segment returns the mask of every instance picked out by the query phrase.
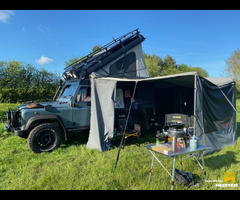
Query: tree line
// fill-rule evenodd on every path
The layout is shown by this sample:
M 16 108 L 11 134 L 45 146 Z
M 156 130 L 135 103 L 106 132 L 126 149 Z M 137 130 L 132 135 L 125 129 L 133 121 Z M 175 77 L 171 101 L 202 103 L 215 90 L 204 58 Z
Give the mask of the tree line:
M 32 65 L 19 61 L 12 60 L 14 61 L 0 61 L 0 102 L 7 102 L 11 103 L 29 101 L 33 100 L 37 100 L 52 99 L 59 85 L 59 81 L 62 76 L 49 72 L 44 69 L 38 69 Z M 193 67 L 186 64 L 182 64 L 178 65 L 174 59 L 169 55 L 163 58 L 162 58 L 155 54 L 151 55 L 144 53 L 145 62 L 150 76 L 152 77 L 168 75 L 187 72 L 197 72 L 200 76 L 209 77 L 208 72 L 200 67 Z M 240 50 L 238 49 L 234 51 L 232 56 L 225 61 L 227 66 L 225 70 L 226 76 L 234 78 L 236 82 L 237 97 L 240 97 Z M 74 57 L 65 62 L 66 66 L 78 60 L 80 58 Z M 93 47 L 93 50 L 100 47 L 97 45 Z
M 0 102 L 12 102 L 10 103 L 22 102 L 41 99 L 51 99 L 55 93 L 58 86 L 60 77 L 53 73 L 51 73 L 44 69 L 39 70 L 32 65 L 28 64 L 18 61 L 12 60 L 14 61 L 1 61 L 0 64 Z
M 148 70 L 149 76 L 153 77 L 160 76 L 169 75 L 187 72 L 197 72 L 200 76 L 205 77 L 209 77 L 208 72 L 200 67 L 191 67 L 185 64 L 183 64 L 177 65 L 175 60 L 169 55 L 168 55 L 165 57 L 163 59 L 155 54 L 151 55 L 144 53 L 144 56 L 146 64 Z
M 39 70 L 32 65 L 25 63 L 21 61 L 17 61 L 13 60 L 8 62 L 2 61 L 0 63 L 0 102 L 7 102 L 12 103 L 38 100 L 51 99 L 54 95 L 59 85 L 60 76 L 53 73 L 51 73 L 44 69 Z M 190 67 L 185 64 L 177 65 L 175 60 L 169 55 L 163 59 L 155 54 L 151 55 L 144 53 L 145 60 L 149 74 L 151 77 L 167 75 L 186 72 L 192 71 L 196 71 L 202 76 L 206 77 L 208 74 L 206 71 L 199 67 Z M 65 66 L 66 66 L 78 60 L 78 57 L 74 57 L 65 62 Z M 92 51 L 97 50 L 95 49 L 100 47 L 97 45 L 93 47 Z
M 236 92 L 237 98 L 240 98 L 240 49 L 236 49 L 232 55 L 226 60 L 226 64 L 225 75 L 234 79 L 236 84 Z

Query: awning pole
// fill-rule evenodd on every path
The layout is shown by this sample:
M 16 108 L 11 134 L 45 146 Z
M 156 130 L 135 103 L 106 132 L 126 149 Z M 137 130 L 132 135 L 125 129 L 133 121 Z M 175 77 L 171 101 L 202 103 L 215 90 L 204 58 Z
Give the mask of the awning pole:
M 115 168 L 116 169 L 118 162 L 121 149 L 123 142 L 125 138 L 125 133 L 127 126 L 127 125 L 129 118 L 130 114 L 133 101 L 135 94 L 136 89 L 138 81 L 136 81 L 134 89 L 132 96 L 131 101 L 129 108 L 127 117 L 126 122 L 124 129 L 123 134 L 119 147 L 116 161 Z
M 195 75 L 194 78 L 194 124 L 193 135 L 196 136 L 196 93 L 197 95 L 196 91 L 197 89 L 196 85 L 197 75 Z
M 238 113 L 237 111 L 230 101 L 224 93 L 218 85 L 218 87 L 219 89 L 228 102 L 234 110 L 234 111 Z

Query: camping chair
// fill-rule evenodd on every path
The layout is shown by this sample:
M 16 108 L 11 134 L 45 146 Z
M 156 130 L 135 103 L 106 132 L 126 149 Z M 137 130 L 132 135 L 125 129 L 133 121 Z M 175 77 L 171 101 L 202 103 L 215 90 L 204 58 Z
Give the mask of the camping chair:
M 141 134 L 141 125 L 137 123 L 134 123 L 130 118 L 126 128 L 125 133 L 124 141 L 123 143 L 123 147 L 124 149 L 125 141 L 126 139 L 130 137 L 136 138 L 137 140 L 136 146 L 140 146 L 139 142 L 138 140 Z M 120 134 L 118 135 L 123 135 L 124 133 L 124 129 L 126 125 L 126 118 L 119 118 L 118 122 L 119 124 L 119 128 Z

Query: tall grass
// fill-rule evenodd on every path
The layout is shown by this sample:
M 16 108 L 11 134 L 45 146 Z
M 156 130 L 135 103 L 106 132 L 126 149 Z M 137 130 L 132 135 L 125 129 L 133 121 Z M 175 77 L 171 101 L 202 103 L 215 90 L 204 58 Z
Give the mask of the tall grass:
M 28 148 L 26 139 L 21 138 L 5 132 L 3 128 L 6 121 L 1 117 L 2 123 L 0 123 L 0 189 L 3 190 L 159 190 L 170 189 L 170 177 L 155 161 L 155 165 L 150 184 L 147 184 L 152 157 L 144 146 L 155 142 L 154 133 L 150 133 L 144 136 L 139 139 L 140 147 L 136 146 L 136 140 L 133 138 L 128 138 L 124 148 L 121 152 L 117 168 L 118 169 L 114 170 L 120 138 L 112 141 L 115 148 L 101 153 L 96 150 L 90 150 L 86 148 L 88 137 L 88 133 L 74 134 L 68 135 L 68 141 L 61 145 L 61 147 L 50 153 L 33 154 Z M 240 157 L 239 132 L 240 116 L 238 113 L 238 140 L 236 145 L 225 147 L 220 151 L 205 156 L 205 162 L 208 180 L 223 180 L 224 176 L 224 172 L 236 172 L 236 182 L 239 186 L 236 188 L 216 188 L 215 183 L 205 182 L 203 173 L 196 162 L 192 159 L 188 159 L 183 162 L 183 171 L 190 171 L 197 179 L 200 187 L 184 186 L 175 183 L 175 189 L 203 190 L 206 189 L 240 189 Z M 0 104 L 0 113 L 6 111 L 8 106 L 12 106 L 16 107 L 17 105 Z M 163 161 L 170 172 L 172 165 L 172 159 L 166 159 Z M 240 112 L 240 99 L 237 102 L 237 108 Z M 179 159 L 175 168 L 180 169 Z

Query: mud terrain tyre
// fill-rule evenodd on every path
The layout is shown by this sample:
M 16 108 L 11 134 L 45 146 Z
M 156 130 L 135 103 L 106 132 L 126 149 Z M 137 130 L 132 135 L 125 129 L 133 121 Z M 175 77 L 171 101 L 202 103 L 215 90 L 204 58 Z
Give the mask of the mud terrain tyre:
M 62 141 L 62 133 L 60 129 L 53 124 L 49 123 L 43 123 L 45 124 L 41 124 L 33 129 L 31 131 L 27 139 L 28 145 L 31 151 L 35 153 L 48 152 L 50 152 L 57 148 L 61 145 Z

